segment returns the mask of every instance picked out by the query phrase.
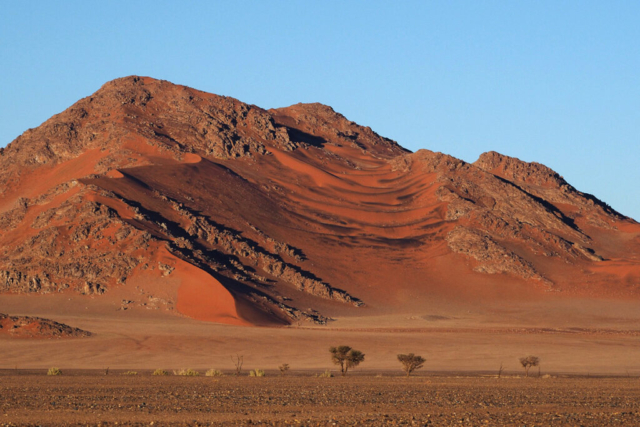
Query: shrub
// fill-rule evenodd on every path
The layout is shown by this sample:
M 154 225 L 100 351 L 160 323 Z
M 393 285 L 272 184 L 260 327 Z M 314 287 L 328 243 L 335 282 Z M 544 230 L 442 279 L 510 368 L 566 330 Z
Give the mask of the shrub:
M 355 350 L 348 346 L 342 346 L 334 347 L 330 347 L 329 352 L 330 350 L 332 361 L 333 363 L 340 366 L 342 376 L 346 375 L 349 368 L 355 367 L 364 361 L 365 355 L 361 351 Z
M 426 360 L 422 357 L 420 355 L 416 355 L 412 353 L 407 354 L 397 354 L 398 361 L 402 364 L 402 368 L 405 372 L 407 377 L 415 370 L 422 368 Z
M 186 376 L 198 376 L 201 374 L 197 371 L 192 369 L 187 369 L 185 373 L 183 374 Z
M 317 377 L 322 378 L 331 378 L 335 376 L 327 369 L 324 373 L 318 374 Z
M 170 374 L 165 370 L 161 369 L 157 369 L 151 374 L 154 376 L 166 376 Z
M 255 370 L 250 371 L 249 376 L 252 377 L 263 377 L 265 376 L 265 372 L 264 371 L 259 369 L 255 369 Z
M 177 371 L 173 370 L 174 375 L 183 376 L 198 376 L 201 374 L 197 371 L 192 369 L 181 369 Z
M 57 376 L 62 375 L 62 371 L 58 368 L 56 367 L 52 367 L 48 369 L 47 375 L 52 376 Z
M 125 371 L 127 372 L 123 372 L 122 375 L 129 376 L 134 376 L 138 375 L 138 372 L 134 371 Z
M 209 369 L 206 373 L 205 375 L 208 377 L 220 377 L 224 375 L 220 370 L 213 369 Z

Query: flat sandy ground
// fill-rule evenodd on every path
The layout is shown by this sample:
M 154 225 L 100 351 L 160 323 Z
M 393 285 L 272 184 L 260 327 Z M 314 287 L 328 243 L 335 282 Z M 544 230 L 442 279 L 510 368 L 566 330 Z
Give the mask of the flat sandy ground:
M 278 425 L 399 425 L 583 425 L 587 426 L 640 425 L 640 380 L 636 378 L 575 378 L 469 377 L 421 375 L 409 378 L 388 375 L 382 376 L 361 373 L 350 377 L 318 378 L 309 373 L 295 372 L 283 378 L 269 371 L 264 378 L 226 376 L 217 378 L 209 377 L 151 376 L 150 372 L 139 372 L 137 376 L 126 376 L 112 370 L 107 377 L 103 372 L 68 372 L 58 377 L 47 377 L 44 371 L 17 372 L 0 371 L 0 425 L 142 425 L 191 424 L 239 425 L 255 424 Z
M 517 358 L 531 354 L 540 357 L 542 374 L 595 374 L 640 376 L 640 313 L 637 303 L 581 302 L 571 301 L 571 305 L 502 307 L 501 311 L 468 307 L 425 307 L 424 311 L 404 315 L 340 318 L 326 326 L 307 325 L 277 328 L 232 326 L 199 321 L 158 310 L 134 309 L 120 312 L 119 306 L 109 306 L 104 299 L 60 296 L 35 297 L 2 295 L 0 299 L 0 312 L 48 318 L 93 332 L 93 337 L 66 339 L 25 339 L 0 337 L 0 369 L 45 369 L 55 365 L 64 370 L 89 369 L 176 369 L 183 368 L 228 370 L 233 368 L 232 355 L 244 355 L 245 368 L 274 370 L 283 363 L 289 363 L 292 370 L 312 370 L 316 372 L 333 367 L 328 350 L 330 346 L 349 345 L 367 354 L 362 369 L 374 372 L 399 370 L 396 354 L 413 352 L 427 358 L 425 368 L 431 372 L 470 372 L 495 373 L 502 363 L 506 371 L 521 372 Z

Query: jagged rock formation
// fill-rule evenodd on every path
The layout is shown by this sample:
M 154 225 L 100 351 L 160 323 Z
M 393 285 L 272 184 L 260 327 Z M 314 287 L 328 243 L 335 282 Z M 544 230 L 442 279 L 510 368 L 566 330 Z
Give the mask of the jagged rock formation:
M 77 293 L 93 298 L 108 298 L 112 289 L 121 292 L 152 283 L 178 283 L 173 299 L 179 312 L 196 318 L 242 324 L 284 324 L 304 320 L 325 323 L 331 315 L 350 312 L 364 306 L 374 309 L 415 304 L 444 288 L 459 287 L 454 275 L 441 274 L 442 268 L 468 272 L 481 283 L 488 273 L 501 283 L 526 283 L 541 291 L 637 295 L 640 283 L 640 226 L 592 196 L 581 193 L 545 166 L 487 152 L 473 164 L 426 150 L 412 153 L 320 104 L 301 104 L 269 111 L 239 101 L 148 78 L 130 77 L 107 82 L 100 90 L 0 149 L 0 293 Z
M 92 335 L 91 333 L 86 331 L 63 324 L 47 319 L 37 317 L 21 316 L 10 316 L 6 314 L 0 313 L 0 336 L 5 335 L 17 338 L 69 338 L 88 337 Z
M 113 209 L 101 204 L 87 200 L 80 194 L 76 194 L 57 206 L 45 210 L 36 216 L 30 224 L 31 235 L 15 246 L 5 246 L 1 248 L 4 269 L 0 269 L 0 291 L 35 292 L 41 293 L 60 292 L 70 288 L 84 294 L 103 294 L 110 284 L 123 284 L 130 273 L 139 264 L 139 259 L 131 255 L 134 249 L 144 248 L 149 238 L 147 234 L 132 227 L 122 220 Z M 21 206 L 30 205 L 31 201 L 22 199 L 16 209 L 5 213 L 4 220 L 15 223 L 16 218 L 23 215 Z

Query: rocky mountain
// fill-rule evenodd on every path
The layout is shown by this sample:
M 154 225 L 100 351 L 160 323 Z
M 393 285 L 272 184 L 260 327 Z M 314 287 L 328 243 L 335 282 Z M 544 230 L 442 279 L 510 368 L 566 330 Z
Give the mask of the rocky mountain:
M 123 311 L 137 306 L 173 311 L 199 319 L 235 324 L 262 325 L 309 321 L 324 324 L 331 316 L 402 312 L 433 298 L 476 298 L 496 286 L 536 293 L 556 292 L 563 297 L 636 298 L 640 295 L 640 225 L 590 195 L 578 191 L 548 167 L 489 152 L 471 164 L 444 154 L 423 150 L 414 153 L 320 104 L 301 104 L 269 111 L 232 99 L 145 77 L 128 77 L 109 82 L 96 92 L 0 149 L 0 293 L 76 293 L 91 298 L 118 298 Z

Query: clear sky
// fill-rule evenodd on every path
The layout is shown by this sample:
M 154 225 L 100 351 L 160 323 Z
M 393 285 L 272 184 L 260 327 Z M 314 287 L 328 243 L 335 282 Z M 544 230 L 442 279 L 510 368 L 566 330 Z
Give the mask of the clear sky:
M 133 74 L 150 76 L 232 97 L 266 108 L 285 106 L 299 102 L 320 102 L 414 151 L 423 148 L 444 152 L 470 162 L 489 150 L 549 165 L 580 190 L 595 195 L 625 214 L 640 219 L 640 2 L 636 1 L 370 1 L 82 1 L 0 1 L 0 146 L 4 146 L 28 128 L 35 126 L 96 90 L 107 80 Z

